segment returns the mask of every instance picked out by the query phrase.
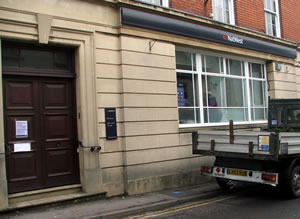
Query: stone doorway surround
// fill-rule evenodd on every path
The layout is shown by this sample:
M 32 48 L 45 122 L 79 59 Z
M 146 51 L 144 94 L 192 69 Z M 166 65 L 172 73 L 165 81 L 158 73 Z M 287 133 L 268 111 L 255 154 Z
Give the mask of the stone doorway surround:
M 117 34 L 117 29 L 115 24 L 118 20 L 114 18 L 108 18 L 113 21 L 106 22 L 106 18 L 102 17 L 98 23 L 97 21 L 99 13 L 85 13 L 79 15 L 74 12 L 81 10 L 94 11 L 95 8 L 93 4 L 77 1 L 72 2 L 72 6 L 68 12 L 64 11 L 63 7 L 39 4 L 35 4 L 31 1 L 24 1 L 18 5 L 5 1 L 0 4 L 0 11 L 1 17 L 5 18 L 0 21 L 1 26 L 0 35 L 0 49 L 1 47 L 1 40 L 8 40 L 22 42 L 49 44 L 75 47 L 76 96 L 77 107 L 77 119 L 78 139 L 85 147 L 100 145 L 99 140 L 98 133 L 97 105 L 95 75 L 95 58 L 94 46 L 95 31 Z M 86 193 L 90 194 L 103 193 L 104 191 L 102 180 L 100 157 L 99 153 L 93 153 L 87 148 L 79 147 L 80 179 L 82 190 Z M 0 59 L 0 162 L 0 211 L 8 209 L 9 203 L 6 172 L 3 115 L 2 73 L 2 64 Z M 70 4 L 66 0 L 57 4 Z M 102 25 L 101 20 L 105 20 L 103 23 L 109 23 L 112 25 Z M 108 8 L 114 13 L 116 9 Z M 94 14 L 94 17 L 90 15 Z

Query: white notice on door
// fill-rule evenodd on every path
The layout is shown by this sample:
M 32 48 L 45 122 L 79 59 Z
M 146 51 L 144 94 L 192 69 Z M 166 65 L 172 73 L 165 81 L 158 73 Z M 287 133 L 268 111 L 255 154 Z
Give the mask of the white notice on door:
M 28 136 L 28 121 L 16 121 L 16 138 L 27 138 Z
M 31 143 L 16 143 L 18 144 L 14 144 L 14 152 L 26 152 L 31 151 Z

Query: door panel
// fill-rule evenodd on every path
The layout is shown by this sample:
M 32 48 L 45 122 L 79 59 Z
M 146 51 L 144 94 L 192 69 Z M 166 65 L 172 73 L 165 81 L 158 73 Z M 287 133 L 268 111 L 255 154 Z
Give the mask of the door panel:
M 28 180 L 34 180 L 38 179 L 38 173 L 37 156 L 36 151 L 32 151 L 31 153 L 16 153 L 12 154 L 9 161 L 11 165 L 11 168 L 15 170 L 16 171 L 11 171 L 9 176 L 10 180 L 10 182 L 18 182 Z
M 7 158 L 8 187 L 10 193 L 35 189 L 40 188 L 40 178 L 42 177 L 40 164 L 41 160 L 40 136 L 38 112 L 39 110 L 39 100 L 36 91 L 38 89 L 38 85 L 37 81 L 30 80 L 22 78 L 4 77 L 3 80 L 4 102 L 5 116 L 5 138 Z M 19 120 L 27 124 L 27 132 L 25 136 L 17 134 L 16 125 Z M 14 153 L 15 144 L 24 143 L 30 143 L 30 151 Z
M 72 84 L 70 80 L 62 80 L 58 81 L 54 80 L 49 80 L 41 82 L 42 90 L 42 98 L 43 100 L 42 113 L 43 120 L 42 127 L 44 143 L 46 151 L 47 169 L 45 178 L 49 186 L 65 184 L 65 181 L 73 181 L 75 176 L 74 161 L 74 152 L 75 154 L 74 145 L 75 141 L 74 136 L 74 106 L 72 103 Z
M 51 150 L 47 150 L 47 163 L 50 164 L 54 163 L 57 165 L 48 165 L 48 169 L 47 174 L 48 177 L 53 177 L 65 175 L 71 175 L 72 173 L 72 171 L 70 171 L 69 164 L 70 163 L 71 163 L 70 156 L 71 151 L 66 148 L 59 148 L 61 149 Z
M 31 81 L 26 81 L 22 80 L 20 81 L 16 81 L 8 80 L 6 86 L 6 109 L 27 109 L 34 110 L 37 105 L 37 97 L 35 93 L 34 92 L 37 88 L 36 89 L 37 84 L 35 82 Z
M 70 92 L 69 90 L 70 84 L 62 82 L 44 82 L 43 84 L 44 106 L 44 110 L 51 109 L 70 109 Z
M 56 186 L 71 184 L 79 182 L 78 166 L 78 157 L 75 141 L 76 137 L 74 117 L 73 84 L 72 79 L 57 78 L 53 79 L 15 76 L 4 76 L 3 81 L 5 113 L 5 129 L 7 149 L 7 158 L 8 188 L 10 193 L 46 188 Z M 24 122 L 27 126 L 27 136 L 22 136 L 17 134 L 16 125 L 18 121 Z M 30 144 L 30 151 L 14 152 L 14 144 L 25 143 Z

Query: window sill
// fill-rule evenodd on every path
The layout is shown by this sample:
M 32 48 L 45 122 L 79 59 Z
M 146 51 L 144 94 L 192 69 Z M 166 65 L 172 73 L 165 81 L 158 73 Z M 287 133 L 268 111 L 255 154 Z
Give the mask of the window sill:
M 225 130 L 229 129 L 229 122 L 227 123 L 222 123 L 202 124 L 183 124 L 179 125 L 179 132 L 191 132 L 191 131 L 207 129 L 212 130 Z M 241 129 L 239 130 L 246 129 L 258 129 L 267 128 L 268 121 L 264 120 L 265 121 L 246 122 L 234 122 L 234 129 Z

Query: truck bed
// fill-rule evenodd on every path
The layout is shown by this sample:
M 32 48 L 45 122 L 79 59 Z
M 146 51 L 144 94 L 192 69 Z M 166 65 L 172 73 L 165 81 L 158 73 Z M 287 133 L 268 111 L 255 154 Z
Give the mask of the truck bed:
M 278 133 L 261 131 L 257 132 L 253 131 L 235 131 L 234 134 L 230 134 L 229 131 L 204 131 L 193 132 L 193 154 L 211 155 L 227 157 L 248 158 L 267 160 L 277 160 L 284 157 L 291 156 L 296 156 L 300 154 L 300 133 L 296 132 L 284 132 Z

